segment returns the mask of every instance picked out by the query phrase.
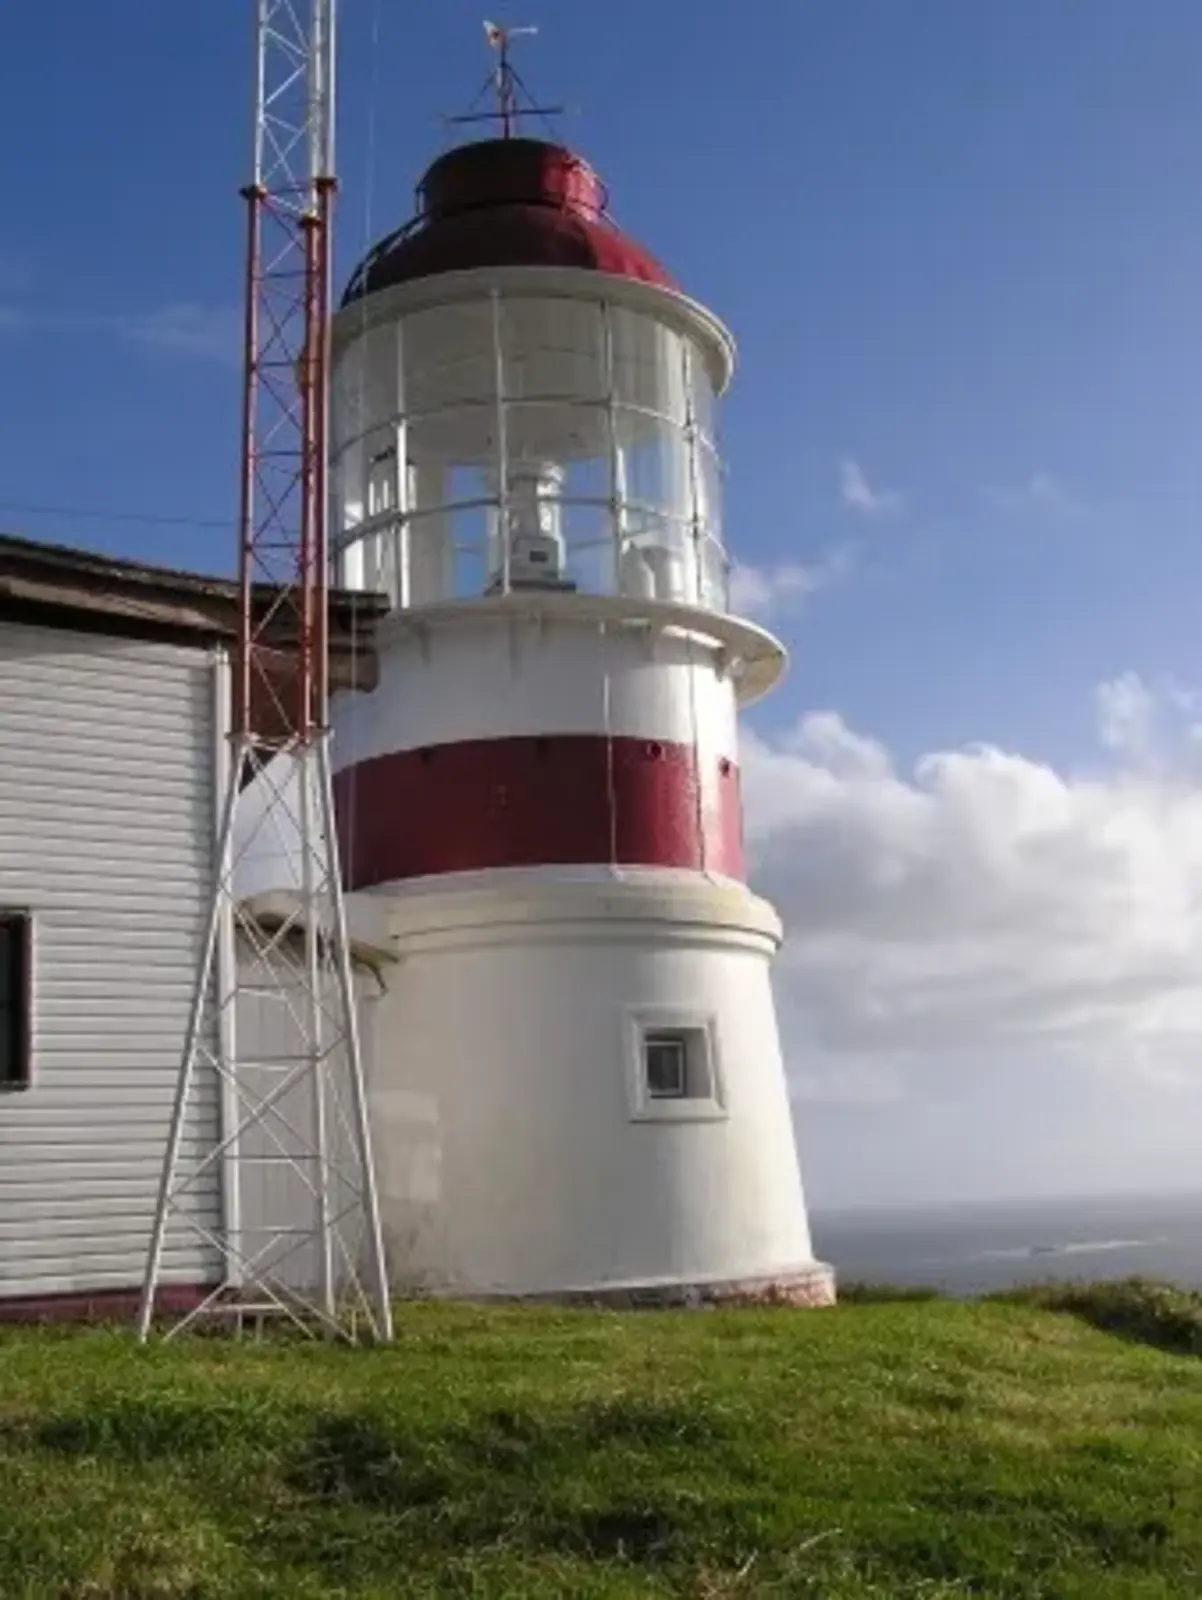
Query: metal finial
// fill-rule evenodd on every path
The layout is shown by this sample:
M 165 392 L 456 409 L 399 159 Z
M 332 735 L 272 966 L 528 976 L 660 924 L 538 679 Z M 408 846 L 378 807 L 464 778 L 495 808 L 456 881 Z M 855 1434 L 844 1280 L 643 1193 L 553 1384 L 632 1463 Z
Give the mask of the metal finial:
M 452 125 L 482 122 L 500 122 L 503 136 L 508 139 L 515 136 L 521 117 L 536 116 L 546 119 L 551 116 L 564 114 L 566 108 L 562 106 L 541 106 L 534 103 L 511 58 L 511 42 L 519 37 L 538 35 L 537 25 L 505 26 L 486 20 L 483 25 L 487 43 L 497 56 L 496 66 L 466 114 L 447 119 Z M 497 110 L 477 111 L 480 102 L 490 90 L 496 101 Z

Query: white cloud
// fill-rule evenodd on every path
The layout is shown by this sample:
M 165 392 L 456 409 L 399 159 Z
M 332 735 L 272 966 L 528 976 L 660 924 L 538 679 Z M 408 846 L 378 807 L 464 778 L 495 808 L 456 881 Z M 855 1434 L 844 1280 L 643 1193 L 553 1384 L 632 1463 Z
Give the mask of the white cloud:
M 109 319 L 108 324 L 118 335 L 136 344 L 166 353 L 234 363 L 239 359 L 241 340 L 241 316 L 234 307 L 210 307 L 188 302 L 171 304 L 148 312 L 125 315 Z
M 141 313 L 64 312 L 4 301 L 0 303 L 0 331 L 56 333 L 97 333 L 165 354 L 234 364 L 241 358 L 242 316 L 234 307 L 211 307 L 193 303 L 178 303 Z M 3 260 L 0 256 L 0 293 L 4 284 Z
M 846 575 L 851 563 L 851 551 L 845 547 L 839 547 L 814 564 L 786 563 L 769 566 L 735 563 L 730 572 L 730 608 L 735 614 L 764 620 L 770 616 L 794 608 L 816 592 L 829 587 Z
M 871 485 L 863 468 L 854 459 L 845 459 L 840 466 L 840 496 L 843 507 L 854 514 L 872 518 L 895 512 L 902 508 L 902 496 L 894 490 L 878 490 Z
M 1036 471 L 1023 484 L 1006 488 L 990 488 L 985 491 L 986 498 L 997 508 L 1010 514 L 1038 513 L 1046 515 L 1070 516 L 1078 514 L 1082 509 L 1076 498 L 1054 477 L 1046 471 Z
M 1157 697 L 1134 672 L 1128 672 L 1115 679 L 1099 685 L 1095 692 L 1099 736 L 1103 744 L 1118 755 L 1145 766 L 1154 760 L 1160 707 Z
M 932 753 L 901 773 L 881 744 L 852 732 L 835 712 L 809 714 L 782 738 L 744 738 L 749 850 L 756 882 L 779 907 L 788 932 L 776 977 L 788 1057 L 799 1098 L 863 1102 L 939 1092 L 967 1075 L 1047 1074 L 1065 1066 L 1161 1086 L 1202 1085 L 1202 743 L 1179 690 L 1155 693 L 1130 673 L 1098 690 L 1099 740 L 1107 752 L 1095 774 L 1073 774 L 986 744 Z

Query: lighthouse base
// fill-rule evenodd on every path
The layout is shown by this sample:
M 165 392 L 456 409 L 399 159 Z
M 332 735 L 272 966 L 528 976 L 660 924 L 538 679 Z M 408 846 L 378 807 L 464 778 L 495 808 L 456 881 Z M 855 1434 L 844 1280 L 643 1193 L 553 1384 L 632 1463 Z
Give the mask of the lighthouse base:
M 817 1308 L 834 1306 L 837 1299 L 834 1269 L 817 1261 L 790 1273 L 779 1273 L 768 1276 L 710 1282 L 646 1284 L 570 1290 L 520 1296 L 481 1296 L 484 1300 L 616 1310 L 711 1309 L 730 1307 L 754 1308 L 771 1307 Z
M 813 1256 L 769 976 L 781 929 L 772 908 L 735 882 L 652 869 L 589 868 L 470 874 L 378 889 L 371 897 L 391 925 L 394 961 L 372 1011 L 368 1082 L 385 1244 L 397 1293 L 461 1299 L 574 1300 L 613 1304 L 830 1303 L 831 1275 Z

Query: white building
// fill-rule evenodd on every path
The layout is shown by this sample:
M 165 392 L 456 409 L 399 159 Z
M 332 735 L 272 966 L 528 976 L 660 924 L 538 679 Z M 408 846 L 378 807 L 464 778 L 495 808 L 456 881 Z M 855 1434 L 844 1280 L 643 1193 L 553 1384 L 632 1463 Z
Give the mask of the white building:
M 0 542 L 0 1313 L 125 1306 L 140 1284 L 197 955 L 212 882 L 219 764 L 226 713 L 219 659 L 236 628 L 235 586 L 4 537 Z M 185 1297 L 212 1280 L 216 1260 L 189 1228 L 177 1228 L 168 1241 L 166 1278 Z M 216 1083 L 201 1079 L 187 1134 L 187 1152 L 211 1149 L 219 1134 L 221 1109 Z M 193 1215 L 216 1231 L 222 1226 L 221 1176 L 216 1173 L 197 1189 Z M 340 636 L 334 666 L 345 682 L 351 659 Z

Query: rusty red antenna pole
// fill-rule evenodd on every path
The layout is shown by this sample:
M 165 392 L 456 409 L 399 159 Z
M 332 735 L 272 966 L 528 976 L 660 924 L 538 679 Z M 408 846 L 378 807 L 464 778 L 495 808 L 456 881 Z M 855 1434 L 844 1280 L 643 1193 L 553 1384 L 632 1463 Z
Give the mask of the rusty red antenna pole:
M 171 1331 L 207 1316 L 283 1315 L 301 1326 L 337 1333 L 365 1325 L 379 1340 L 391 1339 L 392 1326 L 330 782 L 327 491 L 331 222 L 334 191 L 335 0 L 256 0 L 256 61 L 253 177 L 248 185 L 241 483 L 238 543 L 240 621 L 229 698 L 229 757 L 213 896 L 202 944 L 147 1261 L 138 1332 L 144 1341 L 152 1329 L 171 1228 L 197 1232 L 213 1258 L 214 1287 Z M 289 855 L 268 907 L 241 891 L 244 864 L 263 838 L 277 854 L 284 841 Z M 197 1105 L 211 1103 L 216 1086 L 223 1106 L 221 1131 L 198 1159 L 181 1159 L 196 1144 Z M 217 1176 L 224 1201 L 220 1225 L 198 1220 L 196 1189 Z M 288 1216 L 277 1219 L 281 1169 L 287 1174 Z

